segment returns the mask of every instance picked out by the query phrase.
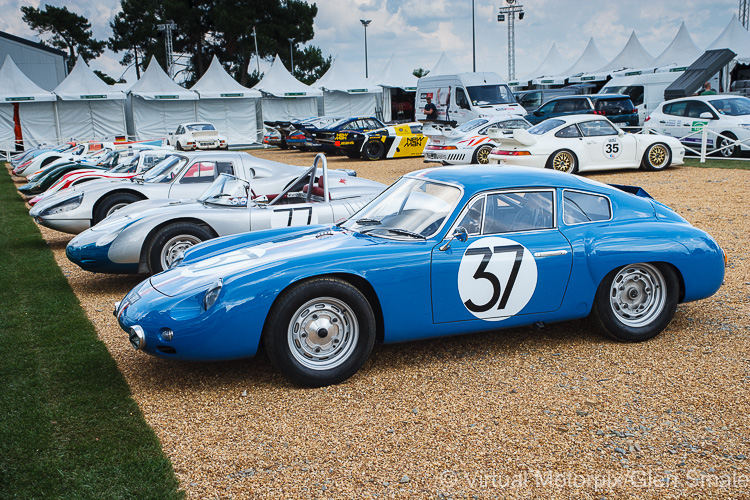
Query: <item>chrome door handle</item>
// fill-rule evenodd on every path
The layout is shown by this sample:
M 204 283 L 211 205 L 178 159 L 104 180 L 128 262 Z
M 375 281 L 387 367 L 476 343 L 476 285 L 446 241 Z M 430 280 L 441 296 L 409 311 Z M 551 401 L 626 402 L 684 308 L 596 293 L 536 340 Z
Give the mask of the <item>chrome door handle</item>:
M 566 255 L 568 252 L 568 250 L 563 249 L 559 250 L 553 250 L 551 251 L 537 252 L 532 255 L 536 258 L 541 258 L 553 256 L 557 256 Z

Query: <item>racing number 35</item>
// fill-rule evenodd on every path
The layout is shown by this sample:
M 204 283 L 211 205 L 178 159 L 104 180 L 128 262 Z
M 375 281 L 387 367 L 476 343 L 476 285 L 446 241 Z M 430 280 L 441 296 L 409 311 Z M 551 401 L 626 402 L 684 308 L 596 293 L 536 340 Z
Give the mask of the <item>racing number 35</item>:
M 474 303 L 471 299 L 464 301 L 464 305 L 471 311 L 475 313 L 481 313 L 491 310 L 497 303 L 497 310 L 504 310 L 516 281 L 524 255 L 524 247 L 520 245 L 510 245 L 508 246 L 482 247 L 467 249 L 465 255 L 469 256 L 474 255 L 482 255 L 482 259 L 473 276 L 475 280 L 483 279 L 489 281 L 493 289 L 492 295 L 490 299 L 487 303 L 479 305 Z M 499 253 L 512 253 L 515 252 L 515 257 L 509 277 L 503 293 L 499 278 L 494 274 L 486 270 L 493 255 Z
M 619 144 L 617 143 L 609 143 L 605 144 L 605 153 L 608 154 L 615 154 L 619 152 Z

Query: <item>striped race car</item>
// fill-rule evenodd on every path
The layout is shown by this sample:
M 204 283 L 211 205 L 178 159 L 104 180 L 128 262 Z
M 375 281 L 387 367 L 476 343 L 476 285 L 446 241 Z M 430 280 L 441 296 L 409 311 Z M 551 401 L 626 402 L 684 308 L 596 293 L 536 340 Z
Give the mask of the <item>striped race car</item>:
M 317 139 L 321 144 L 331 144 L 340 150 L 350 158 L 361 158 L 369 160 L 377 160 L 387 158 L 396 158 L 421 156 L 428 139 L 422 132 L 422 123 L 412 122 L 387 126 L 383 128 L 367 132 L 341 131 L 318 134 Z
M 429 139 L 424 152 L 424 163 L 432 162 L 447 165 L 472 164 L 489 164 L 489 153 L 500 143 L 488 137 L 489 130 L 496 129 L 500 132 L 510 136 L 513 130 L 519 128 L 527 129 L 531 127 L 530 123 L 520 116 L 514 115 L 498 116 L 477 118 L 467 122 L 456 128 L 439 124 L 425 124 L 423 132 Z

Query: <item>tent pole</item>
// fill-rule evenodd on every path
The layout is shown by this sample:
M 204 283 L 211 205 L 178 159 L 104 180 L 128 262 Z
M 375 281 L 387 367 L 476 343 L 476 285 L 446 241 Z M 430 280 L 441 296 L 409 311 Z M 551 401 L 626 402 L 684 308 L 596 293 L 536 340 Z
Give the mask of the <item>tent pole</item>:
M 59 117 L 57 105 L 58 100 L 56 98 L 53 104 L 54 112 L 56 127 L 56 133 L 57 143 L 60 144 L 61 142 L 61 133 Z

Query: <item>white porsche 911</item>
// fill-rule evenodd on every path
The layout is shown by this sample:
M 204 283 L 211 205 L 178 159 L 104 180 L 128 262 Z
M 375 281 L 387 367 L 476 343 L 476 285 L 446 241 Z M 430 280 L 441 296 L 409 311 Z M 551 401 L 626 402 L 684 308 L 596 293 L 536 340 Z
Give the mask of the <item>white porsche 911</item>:
M 658 134 L 630 134 L 619 129 L 603 116 L 587 114 L 550 118 L 527 130 L 522 129 L 514 130 L 512 137 L 506 137 L 500 132 L 490 131 L 490 137 L 501 144 L 489 154 L 489 163 L 549 168 L 569 173 L 581 171 L 633 168 L 640 168 L 653 171 L 661 170 L 672 164 L 683 164 L 685 149 L 677 139 Z
M 197 122 L 195 123 L 187 123 L 179 125 L 174 133 L 168 135 L 168 144 L 174 147 L 178 150 L 184 150 L 188 151 L 192 150 L 215 149 L 228 149 L 227 139 L 220 134 L 213 124 L 205 122 Z
M 456 128 L 436 124 L 424 125 L 423 132 L 429 139 L 424 151 L 424 162 L 428 163 L 433 162 L 445 165 L 472 164 L 485 164 L 490 163 L 488 157 L 491 150 L 496 147 L 498 141 L 493 141 L 488 135 L 488 131 L 493 128 L 507 136 L 511 134 L 514 129 L 527 129 L 532 125 L 523 118 L 516 115 L 510 116 L 501 116 L 477 118 L 467 122 Z

